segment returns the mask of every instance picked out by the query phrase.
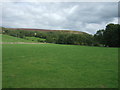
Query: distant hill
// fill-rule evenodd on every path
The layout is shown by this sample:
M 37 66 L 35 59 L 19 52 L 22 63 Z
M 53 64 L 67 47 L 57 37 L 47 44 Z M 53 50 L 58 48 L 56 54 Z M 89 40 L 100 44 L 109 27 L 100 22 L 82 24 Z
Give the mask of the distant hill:
M 49 32 L 63 32 L 76 34 L 87 34 L 89 33 L 79 31 L 67 30 L 56 30 L 44 29 L 36 29 L 24 28 L 9 28 L 7 29 L 14 30 L 21 30 L 32 31 L 36 31 Z

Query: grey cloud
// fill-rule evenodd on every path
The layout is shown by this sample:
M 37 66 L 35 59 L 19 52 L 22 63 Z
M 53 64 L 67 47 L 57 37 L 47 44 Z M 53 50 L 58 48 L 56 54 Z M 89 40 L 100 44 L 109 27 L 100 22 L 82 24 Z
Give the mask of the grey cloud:
M 92 33 L 92 34 L 96 32 L 96 30 L 104 28 L 106 24 L 110 22 L 114 22 L 117 23 L 115 20 L 116 17 L 117 19 L 118 11 L 118 7 L 117 3 L 112 2 L 108 3 L 91 3 L 85 2 L 87 3 L 77 2 L 59 2 L 55 3 L 51 2 L 41 2 L 37 3 L 31 2 L 18 2 L 16 3 L 4 3 L 3 6 L 3 16 L 2 14 L 3 22 L 3 26 L 11 27 L 26 28 L 34 28 L 53 29 L 65 29 L 85 31 L 85 32 Z

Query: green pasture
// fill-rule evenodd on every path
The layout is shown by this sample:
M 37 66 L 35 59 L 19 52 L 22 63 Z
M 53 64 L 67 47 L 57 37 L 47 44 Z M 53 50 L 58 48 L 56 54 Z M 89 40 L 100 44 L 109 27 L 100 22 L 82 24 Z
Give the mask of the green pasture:
M 2 48 L 3 70 L 3 81 L 2 79 L 3 88 L 117 88 L 118 86 L 118 49 L 116 48 L 96 47 L 83 46 L 75 45 L 67 45 L 47 44 L 3 44 Z

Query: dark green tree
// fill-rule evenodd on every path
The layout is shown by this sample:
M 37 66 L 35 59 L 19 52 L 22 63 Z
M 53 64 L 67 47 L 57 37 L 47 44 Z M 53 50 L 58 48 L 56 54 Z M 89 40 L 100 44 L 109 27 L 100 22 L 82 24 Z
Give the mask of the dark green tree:
M 96 33 L 95 35 L 94 33 L 94 40 L 97 42 L 95 43 L 104 44 L 104 38 L 103 37 L 104 29 L 100 30 L 99 29 Z
M 106 46 L 115 47 L 119 47 L 120 46 L 119 41 L 120 43 L 119 34 L 120 36 L 120 32 L 119 28 L 120 30 L 120 25 L 118 24 L 108 24 L 106 27 L 106 28 L 103 34 L 104 40 L 104 42 Z

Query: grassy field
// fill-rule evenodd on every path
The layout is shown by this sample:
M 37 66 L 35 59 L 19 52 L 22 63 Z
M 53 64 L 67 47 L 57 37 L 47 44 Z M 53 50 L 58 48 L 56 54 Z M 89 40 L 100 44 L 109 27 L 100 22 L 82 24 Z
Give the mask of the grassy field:
M 2 47 L 3 53 L 2 52 L 3 64 L 3 88 L 117 88 L 118 84 L 118 75 L 118 52 L 117 48 L 94 47 L 83 46 L 73 45 L 67 45 L 47 44 L 3 44 L 3 49 Z
M 2 89 L 2 44 L 0 44 L 0 89 Z M 1 40 L 1 35 L 0 37 L 0 42 Z

